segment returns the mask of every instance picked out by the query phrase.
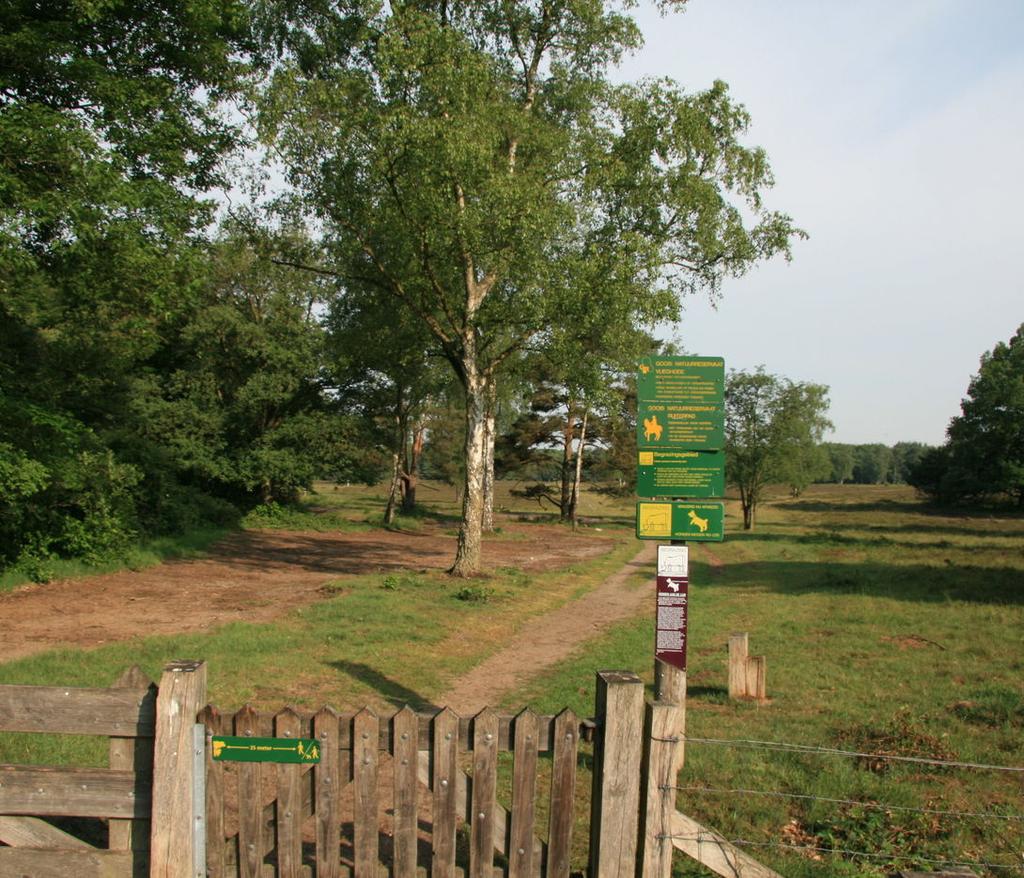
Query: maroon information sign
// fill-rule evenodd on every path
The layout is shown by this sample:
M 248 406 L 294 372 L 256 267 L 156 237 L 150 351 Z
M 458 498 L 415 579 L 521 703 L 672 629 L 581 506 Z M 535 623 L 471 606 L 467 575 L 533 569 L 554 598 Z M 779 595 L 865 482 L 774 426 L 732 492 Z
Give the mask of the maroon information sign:
M 688 591 L 688 580 L 687 576 L 657 575 L 657 586 L 656 658 L 682 671 L 686 671 L 686 650 Z

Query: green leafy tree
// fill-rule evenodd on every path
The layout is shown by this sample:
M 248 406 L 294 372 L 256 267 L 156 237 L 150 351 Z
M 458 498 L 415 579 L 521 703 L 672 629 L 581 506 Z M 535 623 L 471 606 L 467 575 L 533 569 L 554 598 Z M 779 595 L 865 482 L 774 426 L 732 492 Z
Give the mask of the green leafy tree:
M 795 231 L 786 216 L 764 210 L 760 195 L 772 182 L 765 154 L 739 143 L 750 119 L 721 82 L 702 93 L 686 94 L 669 80 L 618 86 L 607 80 L 609 66 L 641 42 L 636 22 L 609 4 L 575 0 L 352 3 L 337 11 L 299 2 L 269 28 L 283 56 L 263 99 L 262 134 L 274 143 L 294 187 L 326 235 L 333 255 L 327 267 L 346 282 L 369 284 L 428 327 L 463 388 L 465 403 L 463 513 L 453 574 L 473 574 L 480 564 L 488 403 L 501 368 L 528 344 L 590 309 L 602 313 L 608 325 L 644 325 L 678 316 L 678 296 L 697 288 L 716 292 L 723 276 L 741 274 L 758 260 L 787 250 Z M 603 273 L 601 284 L 580 283 L 580 272 Z
M 892 481 L 893 465 L 893 453 L 892 448 L 880 443 L 854 445 L 854 464 L 852 477 L 854 482 L 858 484 L 882 484 Z
M 343 408 L 378 423 L 380 430 L 380 444 L 388 450 L 391 462 L 391 485 L 384 514 L 384 523 L 391 524 L 400 499 L 402 513 L 409 514 L 415 510 L 423 451 L 431 412 L 452 378 L 444 366 L 433 338 L 409 312 L 395 309 L 389 301 L 351 283 L 343 294 L 332 297 L 327 320 L 327 336 L 330 378 L 334 392 Z
M 199 0 L 185 4 L 163 0 L 145 4 L 41 3 L 13 0 L 0 10 L 0 173 L 0 426 L 5 515 L 0 558 L 56 552 L 94 556 L 116 550 L 140 525 L 143 471 L 122 453 L 132 426 L 129 410 L 137 380 L 170 341 L 200 284 L 204 255 L 199 238 L 211 215 L 199 194 L 220 183 L 220 162 L 236 137 L 219 110 L 220 100 L 239 86 L 249 45 L 246 6 L 233 0 Z
M 925 454 L 930 450 L 931 446 L 918 442 L 898 442 L 892 448 L 892 468 L 891 473 L 892 481 L 899 484 L 908 484 L 911 473 Z
M 818 442 L 800 443 L 789 454 L 780 470 L 780 481 L 788 485 L 793 498 L 799 497 L 810 484 L 821 481 L 829 477 L 832 471 L 832 464 L 828 451 Z
M 325 332 L 315 315 L 316 305 L 326 299 L 332 281 L 273 264 L 269 254 L 282 248 L 276 238 L 293 238 L 291 248 L 302 247 L 302 236 L 286 229 L 254 241 L 251 231 L 229 224 L 213 247 L 208 284 L 193 312 L 181 327 L 177 346 L 136 397 L 136 415 L 147 440 L 165 450 L 184 479 L 239 503 L 291 501 L 318 476 L 326 473 L 352 480 L 376 479 L 380 472 L 380 458 L 366 451 L 358 418 L 342 416 L 324 395 Z
M 826 416 L 828 408 L 827 386 L 794 382 L 759 369 L 754 373 L 735 371 L 728 374 L 725 391 L 725 444 L 727 481 L 739 489 L 745 531 L 754 528 L 756 510 L 768 484 L 782 482 L 791 485 L 804 478 L 800 472 L 813 472 L 821 460 L 818 448 L 824 432 L 832 426 Z
M 855 460 L 854 449 L 852 445 L 837 443 L 825 443 L 824 447 L 829 457 L 830 469 L 828 480 L 841 485 L 850 480 L 853 475 Z
M 1019 507 L 1024 507 L 1024 323 L 1006 344 L 1001 342 L 982 356 L 978 374 L 973 377 L 961 405 L 962 414 L 952 419 L 948 428 L 946 446 L 926 454 L 911 474 L 911 483 L 945 502 L 974 501 L 1002 496 L 1010 498 Z

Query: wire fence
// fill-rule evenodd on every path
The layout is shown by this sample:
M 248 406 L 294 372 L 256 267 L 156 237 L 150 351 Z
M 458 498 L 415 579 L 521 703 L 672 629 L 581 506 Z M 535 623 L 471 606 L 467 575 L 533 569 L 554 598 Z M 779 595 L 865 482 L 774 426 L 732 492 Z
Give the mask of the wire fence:
M 987 859 L 960 858 L 945 859 L 914 854 L 881 853 L 840 847 L 819 846 L 813 842 L 759 841 L 743 838 L 725 838 L 714 833 L 693 835 L 667 835 L 661 837 L 684 841 L 715 844 L 724 841 L 737 847 L 783 849 L 814 857 L 839 856 L 892 864 L 907 863 L 932 868 L 975 868 L 1024 875 L 1024 838 L 1017 842 L 1021 849 L 1009 853 L 1015 862 L 992 862 Z M 732 796 L 750 796 L 858 808 L 890 814 L 912 814 L 963 820 L 992 821 L 1016 829 L 1024 819 L 1024 813 L 944 808 L 915 807 L 871 800 L 823 796 L 772 789 L 756 789 L 744 787 L 718 787 L 701 784 L 691 784 L 684 786 L 667 786 L 662 789 L 701 795 Z M 886 762 L 915 764 L 975 772 L 990 772 L 1006 775 L 1024 775 L 1024 767 L 882 753 L 872 753 L 784 742 L 749 739 L 728 739 L 685 736 L 686 745 L 694 744 L 865 760 L 875 763 Z
M 784 799 L 814 801 L 840 805 L 854 806 L 887 812 L 914 813 L 925 815 L 1001 820 L 1024 820 L 1024 814 L 1013 813 L 1003 814 L 996 812 L 978 812 L 924 808 L 917 808 L 867 800 L 840 799 L 806 794 L 799 794 L 773 790 L 759 790 L 740 788 L 720 788 L 692 785 L 686 786 L 663 787 L 663 789 L 701 793 L 751 795 Z
M 762 741 L 749 739 L 720 739 L 685 736 L 687 744 L 694 743 L 771 750 L 771 751 L 830 755 L 842 757 L 921 764 L 943 767 L 1024 774 L 1024 767 L 965 762 L 924 757 L 916 757 L 877 753 L 869 753 L 781 742 Z
M 1022 866 L 973 860 L 951 860 L 932 858 L 915 855 L 882 854 L 839 848 L 829 848 L 781 842 L 762 842 L 739 838 L 725 839 L 728 843 L 737 847 L 768 848 L 778 848 L 801 852 L 849 856 L 889 863 L 902 862 L 934 866 L 961 868 L 986 868 L 996 870 L 1020 870 Z M 659 838 L 711 844 L 719 844 L 719 838 L 710 834 L 696 835 L 664 835 Z

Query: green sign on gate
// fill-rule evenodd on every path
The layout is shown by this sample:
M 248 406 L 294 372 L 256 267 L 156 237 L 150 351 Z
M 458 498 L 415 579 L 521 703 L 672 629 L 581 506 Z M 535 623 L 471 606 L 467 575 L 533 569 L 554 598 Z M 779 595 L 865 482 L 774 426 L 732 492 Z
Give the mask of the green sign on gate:
M 260 762 L 315 764 L 320 763 L 320 745 L 315 739 L 275 738 L 226 736 L 214 736 L 211 741 L 213 759 L 217 761 Z
M 638 539 L 665 539 L 695 541 L 722 541 L 724 537 L 724 504 L 720 502 L 660 501 L 639 501 L 637 505 L 636 524 L 636 535 Z
M 701 498 L 722 497 L 725 493 L 725 454 L 721 451 L 673 450 L 639 450 L 638 455 L 637 484 L 636 494 L 643 498 L 664 497 L 694 497 Z

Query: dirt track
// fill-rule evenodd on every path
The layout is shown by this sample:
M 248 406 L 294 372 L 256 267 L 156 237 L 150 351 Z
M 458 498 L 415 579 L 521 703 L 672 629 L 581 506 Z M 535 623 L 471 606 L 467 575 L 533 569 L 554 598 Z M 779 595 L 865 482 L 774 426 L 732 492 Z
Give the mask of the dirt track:
M 498 652 L 453 683 L 449 691 L 438 699 L 438 704 L 450 707 L 462 716 L 475 713 L 494 701 L 497 696 L 514 688 L 546 668 L 568 657 L 580 644 L 593 637 L 612 624 L 653 608 L 652 589 L 624 587 L 629 578 L 645 570 L 653 571 L 657 544 L 645 543 L 636 555 L 616 573 L 606 579 L 598 588 L 539 619 L 529 620 L 530 650 L 524 650 L 521 641 Z
M 456 541 L 435 525 L 413 533 L 376 531 L 351 533 L 248 531 L 234 534 L 214 547 L 206 559 L 171 562 L 136 572 L 131 571 L 22 587 L 0 597 L 0 661 L 8 661 L 60 647 L 86 648 L 146 635 L 163 635 L 210 629 L 232 621 L 263 622 L 318 600 L 326 583 L 342 575 L 405 569 L 443 569 L 451 563 Z M 573 603 L 571 626 L 553 619 L 551 634 L 540 635 L 531 655 L 502 659 L 502 687 L 559 658 L 607 622 L 634 611 L 631 590 L 608 588 L 607 582 L 598 596 Z M 605 552 L 606 540 L 567 539 L 563 527 L 503 523 L 503 530 L 517 538 L 485 542 L 484 557 L 486 567 L 511 566 L 536 571 L 562 567 Z M 482 688 L 471 680 L 456 682 L 452 696 L 475 702 Z

